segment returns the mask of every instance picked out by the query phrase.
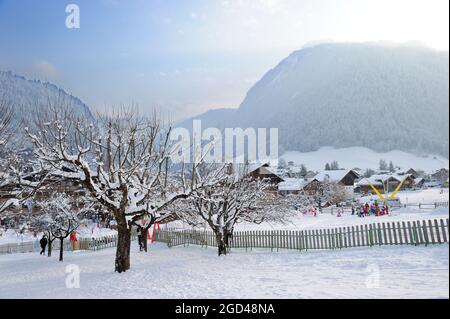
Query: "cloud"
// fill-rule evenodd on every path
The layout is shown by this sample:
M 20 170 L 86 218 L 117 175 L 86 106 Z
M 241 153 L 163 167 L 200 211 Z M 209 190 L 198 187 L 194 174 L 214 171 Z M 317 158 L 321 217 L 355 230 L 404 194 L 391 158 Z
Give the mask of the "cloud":
M 43 60 L 41 60 L 34 63 L 34 68 L 39 74 L 40 75 L 46 78 L 54 78 L 58 75 L 58 71 L 56 67 L 52 64 L 50 62 Z

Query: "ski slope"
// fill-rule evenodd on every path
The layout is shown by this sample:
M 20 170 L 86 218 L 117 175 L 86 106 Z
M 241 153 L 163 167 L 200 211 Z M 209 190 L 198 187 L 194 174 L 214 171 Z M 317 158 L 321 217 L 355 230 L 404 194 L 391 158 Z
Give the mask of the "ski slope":
M 425 172 L 430 173 L 441 168 L 449 168 L 449 159 L 436 155 L 419 156 L 412 154 L 397 150 L 384 153 L 378 153 L 370 149 L 363 147 L 353 147 L 337 149 L 332 147 L 323 147 L 314 152 L 304 152 L 290 151 L 283 154 L 282 157 L 286 162 L 293 161 L 296 165 L 305 164 L 309 170 L 319 171 L 324 169 L 326 163 L 329 163 L 335 160 L 338 162 L 341 168 L 350 169 L 359 168 L 363 170 L 368 168 L 373 169 L 378 169 L 380 160 L 383 159 L 388 162 L 392 161 L 396 166 L 400 166 L 403 170 L 407 170 L 411 168 L 424 170 Z

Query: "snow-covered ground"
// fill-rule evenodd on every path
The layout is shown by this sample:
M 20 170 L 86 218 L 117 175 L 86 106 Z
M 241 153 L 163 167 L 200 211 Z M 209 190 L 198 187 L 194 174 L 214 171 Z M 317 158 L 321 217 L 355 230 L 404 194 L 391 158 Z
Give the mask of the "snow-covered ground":
M 235 226 L 235 231 L 268 230 L 294 230 L 317 229 L 322 229 L 338 227 L 343 227 L 387 222 L 410 221 L 414 221 L 434 219 L 449 219 L 449 208 L 427 209 L 422 209 L 408 208 L 406 209 L 399 209 L 394 211 L 389 215 L 376 217 L 374 216 L 361 218 L 353 215 L 349 212 L 344 213 L 341 218 L 329 213 L 318 214 L 318 216 L 306 215 L 299 214 L 290 218 L 287 222 L 281 223 L 265 222 L 261 224 L 244 223 L 240 223 Z M 180 229 L 191 229 L 192 227 L 180 221 L 176 221 L 162 226 L 164 228 L 166 227 Z
M 0 298 L 197 298 L 362 298 L 449 298 L 449 252 L 448 245 L 424 247 L 390 247 L 304 252 L 285 251 L 278 253 L 263 251 L 252 252 L 234 251 L 226 257 L 217 257 L 215 249 L 203 249 L 199 247 L 175 248 L 170 249 L 161 244 L 151 246 L 149 254 L 137 252 L 137 244 L 133 242 L 132 269 L 122 275 L 113 272 L 114 249 L 94 252 L 66 253 L 64 262 L 60 263 L 54 258 L 43 257 L 36 254 L 21 254 L 0 256 Z M 80 289 L 66 289 L 67 265 L 77 265 L 80 270 Z
M 405 191 L 401 191 L 397 193 L 396 197 L 400 198 L 402 204 L 420 204 L 418 203 L 427 204 L 431 204 L 439 202 L 449 202 L 449 189 L 431 188 L 430 189 Z M 378 199 L 377 194 L 372 196 L 366 196 L 361 198 L 361 201 L 370 201 L 370 199 Z
M 392 161 L 395 165 L 407 170 L 411 168 L 417 169 L 421 169 L 427 172 L 431 172 L 443 168 L 449 168 L 449 160 L 441 156 L 435 155 L 423 156 L 419 156 L 401 151 L 392 151 L 385 153 L 378 153 L 370 149 L 362 147 L 354 147 L 338 149 L 331 147 L 323 147 L 314 152 L 304 152 L 304 153 L 293 151 L 284 153 L 282 157 L 288 162 L 292 161 L 298 165 L 305 164 L 309 170 L 323 170 L 326 163 L 334 160 L 338 161 L 341 167 L 348 169 L 358 168 L 363 169 L 369 168 L 374 169 L 378 169 L 380 160 L 383 159 L 388 162 Z
M 404 221 L 413 221 L 435 219 L 445 219 L 449 218 L 449 208 L 441 208 L 434 210 L 426 210 L 404 209 L 396 211 L 389 216 L 369 217 L 360 218 L 349 213 L 345 214 L 341 217 L 336 217 L 336 215 L 326 214 L 319 215 L 316 217 L 308 215 L 305 216 L 301 215 L 292 218 L 289 222 L 281 224 L 269 223 L 264 223 L 259 225 L 246 223 L 238 224 L 235 228 L 236 231 L 261 230 L 293 230 L 318 229 L 353 226 L 376 223 Z

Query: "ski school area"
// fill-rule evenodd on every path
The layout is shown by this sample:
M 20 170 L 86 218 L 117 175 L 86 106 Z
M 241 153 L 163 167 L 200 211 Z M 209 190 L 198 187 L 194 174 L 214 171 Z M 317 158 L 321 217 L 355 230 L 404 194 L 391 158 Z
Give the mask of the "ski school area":
M 177 220 L 151 232 L 148 252 L 143 252 L 134 235 L 131 250 L 132 269 L 122 274 L 116 274 L 112 266 L 115 256 L 115 232 L 109 229 L 86 229 L 84 234 L 79 234 L 78 240 L 91 242 L 85 249 L 65 251 L 64 262 L 58 262 L 56 257 L 43 257 L 35 250 L 25 253 L 0 254 L 0 298 L 187 298 L 326 298 L 449 298 L 449 291 L 448 206 L 434 209 L 407 208 L 395 209 L 386 215 L 360 217 L 344 211 L 340 217 L 335 214 L 299 214 L 286 223 L 238 224 L 230 243 L 230 254 L 218 258 L 213 236 L 202 227 L 194 229 Z M 9 233 L 0 237 L 0 245 L 20 245 L 15 237 Z M 416 198 L 442 195 L 422 191 Z M 22 237 L 20 241 L 26 241 L 33 237 Z M 70 281 L 73 275 L 78 279 Z

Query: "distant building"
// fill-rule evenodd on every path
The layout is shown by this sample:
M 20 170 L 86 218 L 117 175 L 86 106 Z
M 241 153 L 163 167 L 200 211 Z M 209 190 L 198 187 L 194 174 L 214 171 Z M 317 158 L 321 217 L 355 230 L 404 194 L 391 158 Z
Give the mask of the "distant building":
M 414 188 L 419 189 L 421 189 L 425 187 L 425 182 L 426 182 L 425 178 L 424 178 L 419 177 L 415 179 Z
M 305 178 L 307 179 L 299 178 L 285 178 L 283 182 L 281 182 L 278 186 L 279 193 L 282 195 L 299 195 L 302 191 L 310 195 L 315 195 L 319 188 L 320 184 L 316 179 L 312 178 Z
M 275 169 L 271 168 L 269 163 L 264 163 L 266 164 L 260 164 L 250 165 L 248 175 L 256 179 L 264 179 L 269 180 L 272 185 L 273 185 L 272 190 L 277 190 L 278 184 L 279 184 L 285 180 L 279 175 Z
M 449 170 L 445 168 L 443 168 L 431 174 L 431 180 L 440 182 L 443 185 L 449 178 Z
M 321 183 L 335 183 L 341 185 L 345 188 L 346 198 L 348 200 L 353 199 L 354 195 L 354 191 L 355 183 L 359 178 L 359 174 L 352 170 L 330 170 L 328 171 L 322 171 L 317 174 L 314 179 Z
M 376 193 L 373 187 L 379 191 L 379 192 L 384 193 L 385 191 L 390 192 L 394 191 L 399 185 L 399 184 L 403 182 L 401 189 L 412 189 L 415 185 L 415 180 L 414 176 L 409 174 L 404 176 L 393 174 L 376 174 L 368 178 L 364 178 L 359 181 L 356 186 L 359 192 L 365 194 L 374 194 Z
M 407 172 L 406 170 L 406 175 L 411 175 L 416 179 L 420 177 L 420 174 L 415 170 L 411 168 L 411 170 L 410 168 Z

